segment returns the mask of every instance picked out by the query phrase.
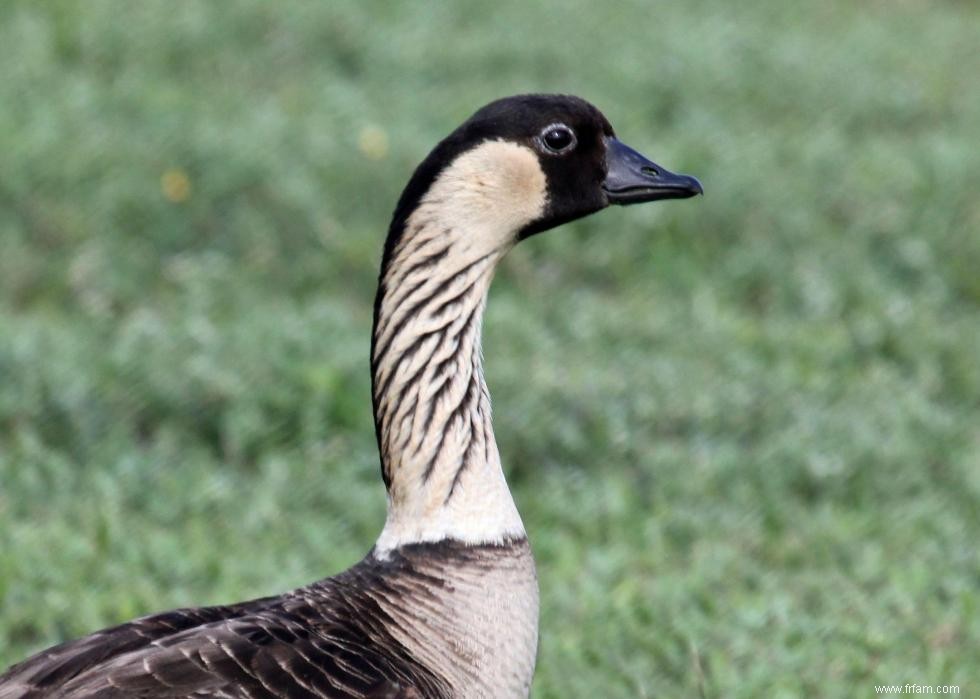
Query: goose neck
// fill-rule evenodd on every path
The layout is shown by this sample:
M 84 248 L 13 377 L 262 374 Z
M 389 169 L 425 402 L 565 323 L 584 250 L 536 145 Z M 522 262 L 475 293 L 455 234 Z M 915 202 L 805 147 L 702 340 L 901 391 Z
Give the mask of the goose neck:
M 498 261 L 505 251 L 478 243 L 487 238 L 427 216 L 424 208 L 407 221 L 405 234 L 387 255 L 380 281 L 372 342 L 372 387 L 376 426 L 384 480 L 388 489 L 388 519 L 375 549 L 378 554 L 404 544 L 452 539 L 475 543 L 495 543 L 524 536 L 524 530 L 504 478 L 491 423 L 490 398 L 482 369 L 481 328 L 487 293 Z

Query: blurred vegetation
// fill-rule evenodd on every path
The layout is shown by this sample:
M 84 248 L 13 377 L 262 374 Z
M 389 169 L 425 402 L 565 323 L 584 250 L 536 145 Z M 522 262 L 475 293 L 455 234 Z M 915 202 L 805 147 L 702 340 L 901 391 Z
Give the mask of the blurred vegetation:
M 0 667 L 52 643 L 158 609 L 232 601 L 282 591 L 350 566 L 371 546 L 385 515 L 368 398 L 367 351 L 376 268 L 389 213 L 411 170 L 437 140 L 491 98 L 524 91 L 563 91 L 585 96 L 604 109 L 623 139 L 670 168 L 702 177 L 706 198 L 610 211 L 526 242 L 506 260 L 493 292 L 484 336 L 502 453 L 539 562 L 543 610 L 535 697 L 871 697 L 874 683 L 958 684 L 964 697 L 980 690 L 980 142 L 980 5 L 969 2 L 684 2 L 563 3 L 39 2 L 8 0 L 0 10 L 0 415 Z

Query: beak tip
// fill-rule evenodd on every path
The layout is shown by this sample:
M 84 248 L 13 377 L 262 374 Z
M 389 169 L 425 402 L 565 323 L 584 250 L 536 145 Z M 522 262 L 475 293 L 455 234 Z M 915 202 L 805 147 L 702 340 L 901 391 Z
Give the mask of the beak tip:
M 686 192 L 688 197 L 700 196 L 704 196 L 704 190 L 700 181 L 696 177 L 685 175 L 679 177 L 683 179 L 682 187 Z

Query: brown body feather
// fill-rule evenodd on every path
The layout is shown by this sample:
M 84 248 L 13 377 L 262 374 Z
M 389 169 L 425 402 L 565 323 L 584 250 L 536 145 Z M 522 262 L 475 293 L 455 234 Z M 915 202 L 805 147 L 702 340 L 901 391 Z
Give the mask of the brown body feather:
M 426 659 L 441 655 L 440 648 L 424 648 L 442 626 L 453 626 L 478 597 L 499 595 L 500 585 L 525 580 L 518 590 L 535 581 L 528 545 L 525 540 L 500 546 L 475 546 L 447 542 L 406 546 L 383 562 L 372 555 L 347 571 L 279 597 L 259 599 L 232 606 L 177 610 L 142 618 L 53 648 L 11 668 L 0 680 L 0 699 L 62 699 L 142 697 L 146 699 L 194 697 L 250 698 L 289 698 L 323 697 L 348 699 L 425 697 L 435 699 L 452 696 L 458 672 L 481 673 L 487 668 L 466 667 L 467 653 L 458 654 L 443 670 L 426 666 Z M 404 639 L 417 637 L 420 644 L 411 649 Z M 506 604 L 497 606 L 496 613 L 506 612 Z

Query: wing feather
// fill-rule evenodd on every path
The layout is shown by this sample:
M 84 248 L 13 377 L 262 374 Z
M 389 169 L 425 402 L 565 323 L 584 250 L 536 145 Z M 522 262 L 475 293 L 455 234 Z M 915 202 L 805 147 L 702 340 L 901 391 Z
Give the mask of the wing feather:
M 372 603 L 330 595 L 330 604 L 295 593 L 291 596 L 258 600 L 234 606 L 175 611 L 140 619 L 54 648 L 12 668 L 0 678 L 0 699 L 123 699 L 175 699 L 185 697 L 276 699 L 408 699 L 425 696 L 444 697 L 446 687 L 440 680 L 415 668 L 403 647 L 380 631 L 384 626 L 372 614 Z

